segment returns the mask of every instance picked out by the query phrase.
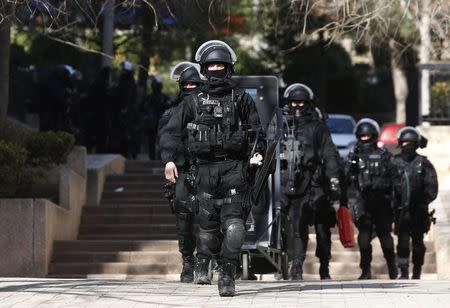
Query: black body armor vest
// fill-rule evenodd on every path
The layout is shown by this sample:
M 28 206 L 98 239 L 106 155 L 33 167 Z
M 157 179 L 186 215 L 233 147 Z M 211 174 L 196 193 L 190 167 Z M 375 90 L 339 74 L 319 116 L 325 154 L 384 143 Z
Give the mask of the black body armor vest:
M 239 158 L 247 155 L 248 143 L 248 132 L 243 126 L 240 120 L 237 108 L 238 104 L 242 100 L 243 92 L 231 91 L 230 94 L 223 96 L 214 96 L 203 92 L 193 95 L 196 112 L 195 120 L 187 124 L 188 134 L 188 150 L 198 158 L 212 159 L 213 158 Z
M 359 158 L 357 163 L 358 173 L 358 182 L 359 190 L 362 192 L 370 190 L 382 190 L 387 191 L 391 186 L 391 180 L 388 173 L 387 165 L 389 162 L 388 158 L 388 154 L 385 149 L 377 149 L 370 153 L 359 153 L 358 156 Z
M 409 194 L 404 197 L 408 199 L 408 203 L 416 201 L 416 202 L 423 199 L 424 187 L 424 178 L 423 161 L 424 157 L 418 154 L 412 161 L 408 162 L 401 158 L 401 156 L 397 156 L 393 158 L 393 162 L 397 167 L 398 172 L 401 179 L 401 188 L 402 194 Z

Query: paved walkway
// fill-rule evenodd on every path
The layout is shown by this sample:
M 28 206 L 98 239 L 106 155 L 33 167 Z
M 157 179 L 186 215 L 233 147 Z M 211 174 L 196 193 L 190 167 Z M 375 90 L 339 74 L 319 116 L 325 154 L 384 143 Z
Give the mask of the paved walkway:
M 326 282 L 314 281 L 297 283 L 289 282 L 238 282 L 237 289 L 238 295 L 232 298 L 219 298 L 217 291 L 217 285 L 205 286 L 200 286 L 189 284 L 182 284 L 174 281 L 160 280 L 135 281 L 129 280 L 32 279 L 0 278 L 0 307 L 121 307 L 273 307 L 362 307 L 366 308 L 375 307 L 391 308 L 398 307 L 412 308 L 417 307 L 430 307 L 435 308 L 450 307 L 450 281 L 385 281 L 381 280 L 363 281 L 330 281 Z

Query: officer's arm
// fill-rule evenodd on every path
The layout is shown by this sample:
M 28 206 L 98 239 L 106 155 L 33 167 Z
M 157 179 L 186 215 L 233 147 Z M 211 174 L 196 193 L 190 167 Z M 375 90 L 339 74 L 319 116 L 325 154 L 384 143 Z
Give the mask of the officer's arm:
M 388 178 L 390 179 L 391 189 L 391 194 L 393 194 L 396 196 L 401 196 L 402 192 L 402 174 L 399 170 L 399 167 L 394 163 L 395 159 L 395 157 L 386 150 L 385 151 L 383 155 L 385 156 L 383 163 L 387 164 L 386 165 L 386 169 L 388 173 Z
M 341 169 L 340 158 L 336 147 L 332 141 L 332 139 L 328 129 L 324 124 L 320 124 L 318 127 L 316 136 L 317 140 L 316 141 L 319 146 L 320 156 L 324 163 L 325 169 L 325 173 L 328 178 L 339 178 L 339 175 L 341 175 Z
M 434 167 L 431 162 L 427 159 L 424 159 L 424 184 L 425 200 L 426 204 L 428 204 L 432 202 L 432 201 L 436 199 L 438 192 L 438 181 L 436 172 Z
M 177 149 L 180 144 L 182 144 L 183 135 L 186 127 L 188 123 L 194 120 L 194 111 L 191 103 L 189 100 L 185 99 L 174 111 L 168 122 L 160 134 L 160 138 L 161 156 L 163 163 L 166 164 L 170 162 L 174 162 L 177 154 Z

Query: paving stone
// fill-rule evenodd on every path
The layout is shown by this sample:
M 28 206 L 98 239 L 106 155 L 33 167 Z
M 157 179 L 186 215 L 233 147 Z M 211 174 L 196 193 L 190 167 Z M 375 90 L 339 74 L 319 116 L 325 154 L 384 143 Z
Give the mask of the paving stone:
M 117 307 L 278 307 L 368 307 L 398 307 L 402 308 L 427 307 L 439 308 L 449 306 L 450 298 L 450 281 L 392 281 L 388 280 L 370 281 L 321 281 L 289 282 L 267 281 L 237 282 L 237 296 L 230 298 L 222 298 L 218 296 L 217 285 L 203 286 L 188 284 L 182 284 L 172 280 L 157 280 L 135 281 L 125 280 L 43 279 L 0 278 L 0 307 L 7 307 Z

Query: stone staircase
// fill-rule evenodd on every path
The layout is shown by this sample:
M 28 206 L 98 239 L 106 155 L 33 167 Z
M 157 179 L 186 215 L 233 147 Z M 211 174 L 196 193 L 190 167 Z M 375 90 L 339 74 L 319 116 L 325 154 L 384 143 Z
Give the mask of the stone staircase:
M 181 259 L 179 255 L 176 237 L 175 216 L 171 213 L 163 192 L 162 163 L 158 161 L 127 161 L 124 175 L 112 175 L 107 177 L 100 206 L 85 205 L 81 219 L 78 240 L 74 241 L 55 241 L 53 258 L 49 268 L 49 277 L 129 278 L 135 275 L 150 277 L 163 277 L 168 274 L 179 274 Z
M 121 175 L 108 176 L 105 184 L 105 188 L 100 206 L 86 206 L 82 215 L 78 239 L 74 241 L 55 241 L 53 258 L 49 268 L 49 277 L 88 278 L 110 278 L 131 279 L 162 278 L 177 279 L 181 269 L 181 261 L 176 238 L 175 219 L 163 197 L 162 184 L 163 183 L 161 162 L 137 161 L 127 161 L 125 174 Z M 337 230 L 333 228 L 332 243 L 332 258 L 329 271 L 334 279 L 356 279 L 360 273 L 358 248 L 344 248 L 339 241 Z M 316 241 L 313 229 L 311 231 L 307 257 L 304 266 L 304 279 L 318 279 L 319 262 L 315 255 Z M 372 273 L 375 278 L 387 278 L 387 270 L 378 240 L 374 238 L 373 245 L 374 256 L 372 266 Z M 435 279 L 436 273 L 435 252 L 433 242 L 427 236 L 426 247 L 427 245 L 426 264 L 423 270 L 425 279 Z M 273 275 L 263 275 L 258 278 L 265 280 L 274 280 Z

